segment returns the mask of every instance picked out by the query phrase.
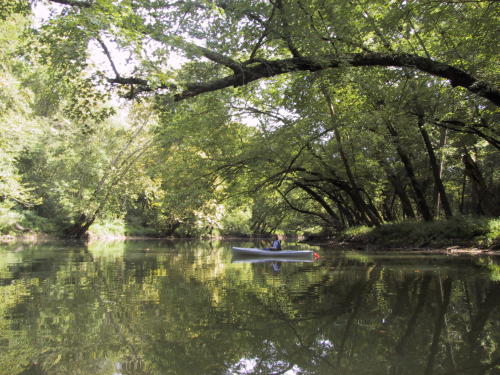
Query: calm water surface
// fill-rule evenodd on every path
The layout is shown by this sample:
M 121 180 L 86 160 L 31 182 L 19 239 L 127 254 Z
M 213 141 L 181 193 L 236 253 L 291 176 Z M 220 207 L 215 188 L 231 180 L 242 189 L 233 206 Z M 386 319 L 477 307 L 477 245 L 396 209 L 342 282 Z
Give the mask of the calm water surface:
M 63 375 L 273 374 L 500 374 L 500 262 L 499 258 L 371 253 L 319 249 L 320 261 L 288 263 L 243 261 L 232 258 L 230 245 L 249 246 L 253 243 L 132 241 L 111 243 L 73 244 L 54 243 L 41 245 L 12 244 L 0 246 L 0 375 Z

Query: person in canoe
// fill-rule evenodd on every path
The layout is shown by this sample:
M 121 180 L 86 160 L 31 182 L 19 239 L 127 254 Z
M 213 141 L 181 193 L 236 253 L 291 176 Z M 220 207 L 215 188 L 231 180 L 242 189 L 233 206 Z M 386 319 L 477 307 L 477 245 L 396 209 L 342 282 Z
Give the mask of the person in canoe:
M 278 235 L 275 235 L 272 244 L 273 245 L 269 248 L 264 248 L 264 250 L 270 250 L 277 251 L 282 250 L 281 246 L 281 242 L 279 239 Z

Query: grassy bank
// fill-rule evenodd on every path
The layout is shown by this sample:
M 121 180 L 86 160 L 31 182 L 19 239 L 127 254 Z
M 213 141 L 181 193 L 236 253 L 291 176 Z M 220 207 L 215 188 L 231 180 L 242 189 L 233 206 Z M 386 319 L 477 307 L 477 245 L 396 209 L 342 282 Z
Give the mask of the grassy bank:
M 339 243 L 356 244 L 364 247 L 385 248 L 443 248 L 452 246 L 494 248 L 500 247 L 500 218 L 480 218 L 458 217 L 448 220 L 441 220 L 430 222 L 416 222 L 412 221 L 386 224 L 379 227 L 369 227 L 363 226 L 350 228 L 338 235 L 336 239 Z

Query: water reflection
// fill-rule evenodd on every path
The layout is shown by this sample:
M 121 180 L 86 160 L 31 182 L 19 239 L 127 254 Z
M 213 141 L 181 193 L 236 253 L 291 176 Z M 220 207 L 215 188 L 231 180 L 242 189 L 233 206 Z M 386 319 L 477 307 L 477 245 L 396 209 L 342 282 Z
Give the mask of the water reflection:
M 491 258 L 445 257 L 323 251 L 319 262 L 296 262 L 248 260 L 240 262 L 232 258 L 229 243 L 166 242 L 144 242 L 76 244 L 16 245 L 0 248 L 0 375 L 57 374 L 149 375 L 162 374 L 492 374 L 500 372 L 500 294 L 497 259 Z

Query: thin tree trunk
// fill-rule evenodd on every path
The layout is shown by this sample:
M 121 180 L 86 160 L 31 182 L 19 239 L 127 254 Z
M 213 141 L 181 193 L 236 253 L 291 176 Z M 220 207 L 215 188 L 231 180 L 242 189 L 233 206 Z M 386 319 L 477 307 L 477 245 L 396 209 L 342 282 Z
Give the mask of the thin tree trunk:
M 341 138 L 340 129 L 336 124 L 334 107 L 330 96 L 325 87 L 321 86 L 322 92 L 326 100 L 331 121 L 335 129 L 334 132 L 335 137 L 339 151 L 347 176 L 352 188 L 352 193 L 350 194 L 353 199 L 353 201 L 362 214 L 367 216 L 371 224 L 377 226 L 381 225 L 381 218 L 375 208 L 370 209 L 365 202 L 361 194 L 361 190 L 356 181 L 343 147 Z
M 353 226 L 359 224 L 361 218 L 358 216 L 356 216 L 357 211 L 353 210 L 347 203 L 344 198 L 340 195 L 337 196 L 329 195 L 332 200 L 336 203 L 338 208 L 343 214 L 346 220 L 347 224 L 347 226 Z
M 414 219 L 415 215 L 410 199 L 403 185 L 400 180 L 393 171 L 383 158 L 380 157 L 378 161 L 384 170 L 389 181 L 393 187 L 395 193 L 400 200 L 403 213 L 404 217 Z
M 416 202 L 419 212 L 425 221 L 432 221 L 432 216 L 426 201 L 422 190 L 415 176 L 414 169 L 409 156 L 402 148 L 399 139 L 399 135 L 393 125 L 389 122 L 387 122 L 386 125 L 389 132 L 393 138 L 395 143 L 396 149 L 402 161 L 411 184 L 415 194 Z
M 321 196 L 310 187 L 298 181 L 294 181 L 294 184 L 307 193 L 308 195 L 322 206 L 328 214 L 331 219 L 332 222 L 336 224 L 337 227 L 339 227 L 341 222 L 340 219 L 333 209 Z
M 392 221 L 395 220 L 395 216 L 393 210 L 394 203 L 396 194 L 392 194 L 389 198 L 390 192 L 388 192 L 385 194 L 385 198 L 383 202 L 383 212 L 384 220 L 388 221 Z
M 462 185 L 461 191 L 460 208 L 460 212 L 461 214 L 465 214 L 465 193 L 467 178 L 467 174 L 465 170 L 466 169 L 464 169 Z
M 428 134 L 424 127 L 424 118 L 422 115 L 418 115 L 418 126 L 426 147 L 433 174 L 434 180 L 435 185 L 439 193 L 439 195 L 446 217 L 448 218 L 452 217 L 452 212 L 448 201 L 446 192 L 443 184 L 441 178 L 441 171 L 436 157 Z
M 482 215 L 487 214 L 485 215 L 497 216 L 500 210 L 496 205 L 494 198 L 488 189 L 479 167 L 466 150 L 462 158 L 465 168 L 465 173 L 470 179 L 472 184 L 473 192 L 476 197 L 477 201 L 476 213 Z
M 352 209 L 346 205 L 346 202 L 341 197 L 331 194 L 327 195 L 334 201 L 337 206 L 339 213 L 345 222 L 345 227 L 350 227 L 348 226 L 356 225 L 356 221 L 355 218 L 351 212 Z
M 440 136 L 439 145 L 440 155 L 438 160 L 439 170 L 439 176 L 442 181 L 442 177 L 444 166 L 444 158 L 445 160 L 443 149 L 445 147 L 447 140 L 447 128 L 440 127 Z M 440 216 L 440 208 L 441 210 L 439 192 L 435 185 L 433 200 L 434 207 L 436 216 Z

